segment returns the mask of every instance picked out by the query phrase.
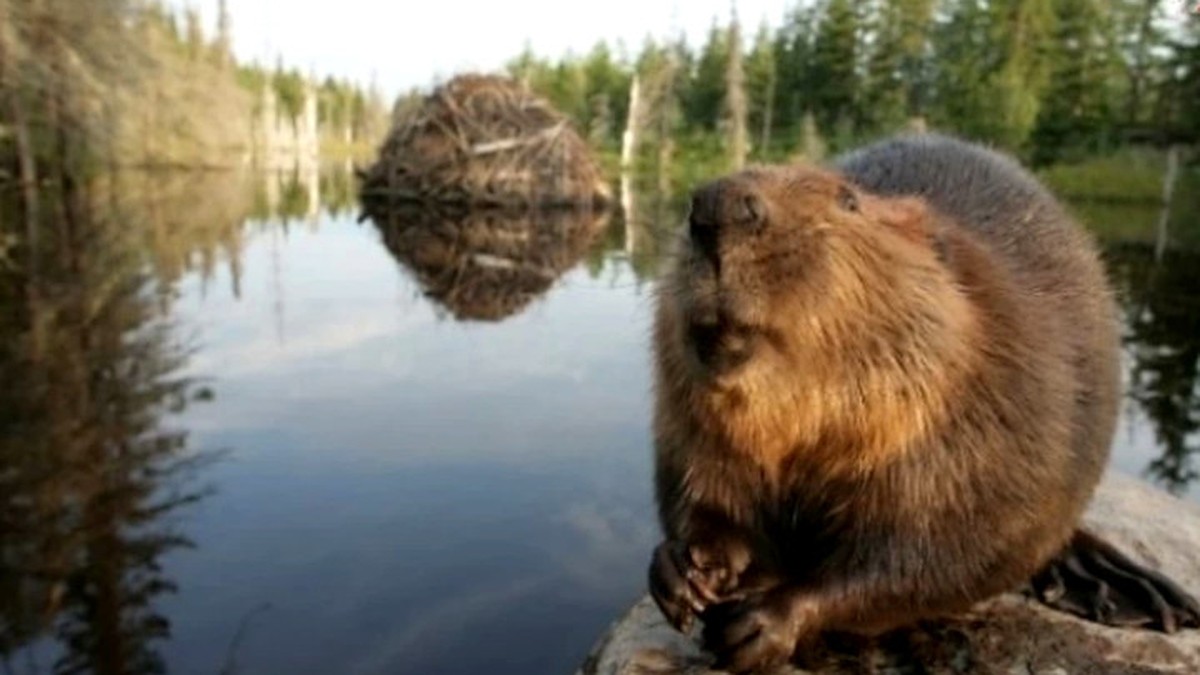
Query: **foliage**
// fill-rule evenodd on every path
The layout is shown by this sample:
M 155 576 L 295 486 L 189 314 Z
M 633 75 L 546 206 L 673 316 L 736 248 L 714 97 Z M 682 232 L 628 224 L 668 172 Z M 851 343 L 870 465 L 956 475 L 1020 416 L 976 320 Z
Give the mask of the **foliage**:
M 230 50 L 231 20 L 222 1 L 214 36 L 208 33 L 193 9 L 178 15 L 157 0 L 0 0 L 0 190 L 14 182 L 21 186 L 27 205 L 48 183 L 66 191 L 101 169 L 119 166 L 150 166 L 227 167 L 243 164 L 261 139 L 254 133 L 266 91 L 274 95 L 279 116 L 295 128 L 311 95 L 317 98 L 319 134 L 347 143 L 378 139 L 385 130 L 387 108 L 379 91 L 332 79 L 318 85 L 295 69 L 236 63 Z M 33 204 L 29 223 L 38 221 Z
M 1178 26 L 1159 0 L 818 0 L 796 4 L 776 26 L 764 25 L 747 41 L 743 66 L 751 155 L 759 160 L 793 156 L 805 132 L 805 116 L 812 116 L 818 136 L 834 150 L 927 121 L 936 128 L 998 145 L 1040 165 L 1104 154 L 1133 142 L 1200 142 L 1200 20 Z M 574 119 L 581 129 L 593 131 L 600 109 L 604 110 L 603 144 L 611 145 L 628 109 L 628 87 L 634 71 L 644 78 L 661 63 L 665 46 L 649 40 L 631 60 L 614 59 L 600 44 L 587 57 L 540 58 L 527 48 L 508 68 Z M 672 44 L 676 68 L 670 95 L 676 110 L 670 139 L 677 147 L 687 139 L 722 132 L 729 97 L 730 25 L 715 21 L 701 45 Z M 599 92 L 608 98 L 599 109 L 592 99 Z
M 190 450 L 187 433 L 172 427 L 173 417 L 207 393 L 181 373 L 188 354 L 151 292 L 128 212 L 108 211 L 107 200 L 86 201 L 73 211 L 87 215 L 79 228 L 53 222 L 36 265 L 0 274 L 0 373 L 8 385 L 0 394 L 0 507 L 0 660 L 12 665 L 13 657 L 49 633 L 58 637 L 52 672 L 139 673 L 166 672 L 157 644 L 170 635 L 170 623 L 161 611 L 162 596 L 175 592 L 175 583 L 163 572 L 163 557 L 191 543 L 175 531 L 170 516 L 205 493 L 192 482 L 194 471 L 212 456 Z

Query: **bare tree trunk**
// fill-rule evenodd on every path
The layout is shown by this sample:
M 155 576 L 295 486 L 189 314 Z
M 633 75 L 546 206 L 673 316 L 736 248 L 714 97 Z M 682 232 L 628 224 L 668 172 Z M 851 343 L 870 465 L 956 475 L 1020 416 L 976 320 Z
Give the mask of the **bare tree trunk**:
M 9 45 L 8 31 L 14 24 L 10 6 L 6 1 L 0 0 L 0 44 L 0 94 L 3 98 L 2 103 L 12 124 L 17 155 L 18 179 L 22 197 L 25 223 L 25 241 L 31 267 L 36 256 L 39 213 L 37 165 L 30 136 L 28 115 L 21 97 L 21 90 L 13 65 L 15 58 L 15 45 Z
M 1155 262 L 1160 262 L 1165 251 L 1168 239 L 1168 230 L 1172 199 L 1178 176 L 1179 156 L 1180 146 L 1174 143 L 1169 149 L 1167 155 L 1167 163 L 1164 176 L 1162 204 L 1157 226 L 1155 250 Z
M 765 95 L 760 142 L 760 156 L 768 151 L 770 143 L 773 120 L 773 111 L 775 98 L 777 74 L 774 67 L 770 69 L 768 79 L 767 88 Z
M 744 167 L 747 151 L 747 112 L 740 28 L 736 16 L 731 23 L 729 30 L 729 56 L 726 75 L 729 134 L 729 148 L 733 169 L 738 170 Z
M 19 171 L 19 176 L 25 219 L 25 231 L 26 245 L 32 263 L 38 248 L 39 197 L 38 192 L 38 172 L 29 131 L 27 114 L 21 101 L 19 92 L 14 89 L 9 89 L 7 101 L 14 128 Z
M 672 187 L 671 182 L 670 168 L 672 163 L 674 151 L 674 140 L 668 136 L 664 136 L 660 143 L 658 157 L 658 177 L 657 186 L 660 199 L 669 199 Z
M 639 135 L 642 120 L 640 82 L 639 76 L 635 72 L 631 84 L 626 126 L 622 138 L 621 169 L 623 174 L 631 171 Z
M 641 98 L 641 89 L 639 76 L 635 72 L 631 84 L 626 126 L 622 138 L 621 167 L 621 176 L 620 183 L 622 207 L 627 229 L 634 218 L 634 212 L 632 178 L 633 167 L 643 116 Z M 627 235 L 627 246 L 629 239 Z
M 671 171 L 675 147 L 673 135 L 677 112 L 677 84 L 678 64 L 675 51 L 671 49 L 667 53 L 665 68 L 658 74 L 659 82 L 655 88 L 657 92 L 657 119 L 656 123 L 658 143 L 657 170 L 657 196 L 660 203 L 669 199 L 672 192 Z
M 27 280 L 25 287 L 26 301 L 30 319 L 30 358 L 37 363 L 44 355 L 45 335 L 40 286 L 39 263 L 40 250 L 39 237 L 40 207 L 38 188 L 39 184 L 38 169 L 30 131 L 28 111 L 22 98 L 22 89 L 14 66 L 16 45 L 10 44 L 7 30 L 14 26 L 11 5 L 4 0 L 0 0 L 0 110 L 6 112 L 13 130 L 18 168 L 18 178 L 24 218 L 25 272 Z

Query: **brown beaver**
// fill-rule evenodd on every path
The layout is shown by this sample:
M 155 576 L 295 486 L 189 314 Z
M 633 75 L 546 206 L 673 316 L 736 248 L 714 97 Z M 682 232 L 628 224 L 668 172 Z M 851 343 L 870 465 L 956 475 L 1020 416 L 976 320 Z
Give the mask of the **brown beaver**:
M 1107 461 L 1119 398 L 1118 320 L 1095 245 L 1052 195 L 1014 161 L 976 145 L 930 134 L 884 142 L 845 157 L 831 170 L 799 166 L 753 168 L 703 186 L 693 196 L 687 237 L 659 289 L 656 319 L 656 490 L 664 538 L 650 564 L 651 595 L 678 629 L 700 617 L 706 647 L 722 667 L 741 672 L 777 665 L 824 631 L 872 634 L 969 608 L 974 603 L 1029 582 L 1042 602 L 1093 620 L 1116 625 L 1145 625 L 1167 631 L 1200 624 L 1200 606 L 1177 586 L 1076 527 Z

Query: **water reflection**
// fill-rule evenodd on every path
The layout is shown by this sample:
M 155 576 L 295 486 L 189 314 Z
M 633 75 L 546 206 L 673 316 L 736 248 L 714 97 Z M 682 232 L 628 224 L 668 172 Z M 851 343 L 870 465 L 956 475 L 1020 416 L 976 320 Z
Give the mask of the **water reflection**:
M 392 213 L 365 227 L 354 222 L 353 178 L 343 169 L 250 176 L 233 174 L 124 175 L 98 187 L 89 220 L 48 224 L 36 276 L 26 272 L 19 247 L 0 266 L 0 497 L 0 672 L 440 672 L 564 672 L 575 666 L 604 626 L 643 589 L 644 562 L 656 538 L 650 485 L 648 349 L 651 281 L 682 219 L 682 205 L 647 194 L 628 199 L 629 216 L 540 215 Z M 1200 249 L 1176 246 L 1154 259 L 1154 209 L 1134 209 L 1110 239 L 1106 256 L 1125 311 L 1132 444 L 1117 442 L 1117 462 L 1178 491 L 1195 490 L 1200 356 Z M 209 448 L 229 448 L 229 461 L 205 465 Z M 180 508 L 199 499 L 208 480 L 217 491 L 198 505 Z
M 163 572 L 162 556 L 190 542 L 170 525 L 170 514 L 204 494 L 189 478 L 204 457 L 189 449 L 187 431 L 173 427 L 170 420 L 197 400 L 211 399 L 212 391 L 179 374 L 188 354 L 174 333 L 167 307 L 155 300 L 139 248 L 139 238 L 149 231 L 128 225 L 140 215 L 117 218 L 100 202 L 65 206 L 60 219 L 44 226 L 34 263 L 8 269 L 0 282 L 0 455 L 0 652 L 8 672 L 156 673 L 166 669 L 157 644 L 170 635 L 170 622 L 159 609 L 160 596 L 176 591 L 176 583 Z
M 242 256 L 250 236 L 246 222 L 275 223 L 284 230 L 297 221 L 316 227 L 321 218 L 348 213 L 355 206 L 350 171 L 309 170 L 251 176 L 235 173 L 121 173 L 100 179 L 78 198 L 50 211 L 54 217 L 41 225 L 37 250 L 8 246 L 0 274 L 0 413 L 0 656 L 6 672 L 159 673 L 168 669 L 160 647 L 173 631 L 161 602 L 179 589 L 163 566 L 171 552 L 193 547 L 177 525 L 182 508 L 208 494 L 197 472 L 217 455 L 193 448 L 179 420 L 194 403 L 214 400 L 214 387 L 185 375 L 191 345 L 180 334 L 173 315 L 180 281 L 190 274 L 209 281 L 225 266 L 234 296 L 241 296 Z M 10 241 L 19 224 L 8 219 L 19 210 L 6 203 L 0 210 L 0 241 Z
M 433 299 L 456 320 L 499 321 L 523 311 L 533 300 L 545 293 L 561 275 L 577 264 L 600 233 L 607 227 L 607 214 L 583 210 L 556 209 L 545 211 L 441 211 L 434 209 L 400 209 L 370 214 L 388 251 L 414 276 L 426 297 Z
M 1145 469 L 1147 476 L 1174 493 L 1183 493 L 1200 475 L 1193 461 L 1200 447 L 1200 328 L 1200 249 L 1167 249 L 1161 258 L 1156 258 L 1154 244 L 1142 242 L 1114 242 L 1107 245 L 1106 254 L 1111 276 L 1121 296 L 1126 328 L 1124 341 L 1130 364 L 1127 380 L 1127 394 L 1151 423 L 1160 453 Z

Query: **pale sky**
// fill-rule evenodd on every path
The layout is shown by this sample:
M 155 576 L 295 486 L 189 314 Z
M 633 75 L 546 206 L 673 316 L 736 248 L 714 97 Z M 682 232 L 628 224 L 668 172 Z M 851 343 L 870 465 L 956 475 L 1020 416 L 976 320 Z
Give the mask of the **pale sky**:
M 233 25 L 234 49 L 240 59 L 255 59 L 272 66 L 280 54 L 286 64 L 323 76 L 329 74 L 370 82 L 373 76 L 386 93 L 395 94 L 414 86 L 423 87 L 464 70 L 496 70 L 530 43 L 536 54 L 557 57 L 569 51 L 584 54 L 601 38 L 615 46 L 620 39 L 634 55 L 647 35 L 666 37 L 685 31 L 692 45 L 703 40 L 714 18 L 727 19 L 735 3 L 730 0 L 605 0 L 582 2 L 563 0 L 265 0 L 228 0 Z M 764 21 L 777 26 L 795 0 L 736 0 L 738 14 L 749 35 Z M 173 6 L 199 8 L 207 31 L 213 31 L 218 0 L 168 0 Z

